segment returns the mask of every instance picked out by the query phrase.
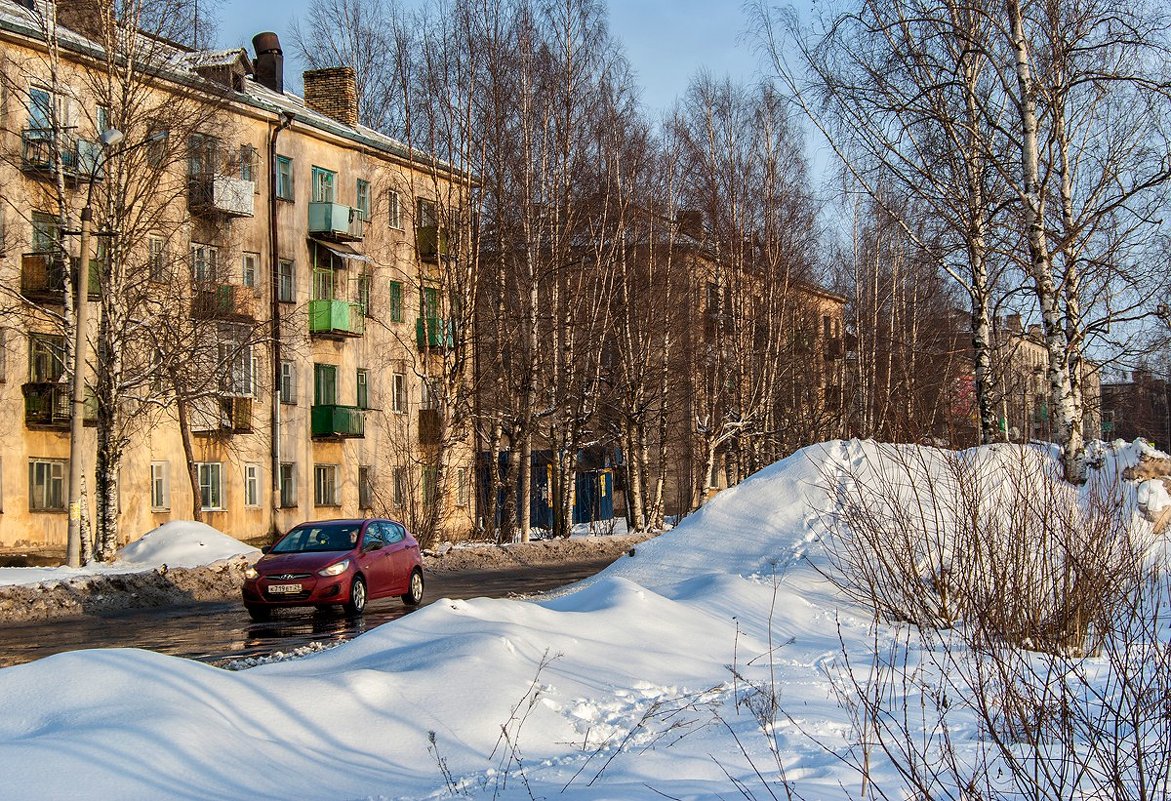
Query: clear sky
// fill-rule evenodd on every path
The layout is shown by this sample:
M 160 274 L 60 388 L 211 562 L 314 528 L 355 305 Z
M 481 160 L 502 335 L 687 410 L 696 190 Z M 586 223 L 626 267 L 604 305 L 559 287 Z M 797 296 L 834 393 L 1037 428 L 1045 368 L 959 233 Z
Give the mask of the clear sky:
M 740 0 L 608 0 L 611 33 L 622 42 L 643 89 L 643 99 L 651 113 L 668 110 L 676 98 L 684 92 L 691 76 L 704 67 L 717 76 L 727 74 L 736 79 L 751 79 L 756 73 L 757 57 L 746 33 L 748 22 Z M 286 77 L 292 86 L 299 86 L 300 65 L 290 60 L 290 24 L 307 6 L 309 0 L 224 0 L 220 10 L 220 41 L 223 46 L 244 46 L 251 52 L 251 37 L 264 30 L 274 30 L 286 45 Z M 415 5 L 422 0 L 405 0 L 406 5 Z

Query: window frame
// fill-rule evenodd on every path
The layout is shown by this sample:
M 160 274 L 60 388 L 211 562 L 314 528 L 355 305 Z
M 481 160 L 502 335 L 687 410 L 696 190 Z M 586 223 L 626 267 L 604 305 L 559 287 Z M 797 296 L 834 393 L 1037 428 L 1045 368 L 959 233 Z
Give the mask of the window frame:
M 67 504 L 65 483 L 67 470 L 67 460 L 46 458 L 29 458 L 28 500 L 30 513 L 43 512 L 66 512 Z M 39 471 L 45 480 L 39 485 L 37 481 Z
M 288 202 L 295 202 L 295 184 L 294 161 L 292 157 L 285 156 L 277 154 L 276 158 L 274 195 L 276 199 Z
M 241 285 L 248 288 L 254 289 L 258 289 L 257 281 L 259 276 L 260 253 L 246 251 L 241 253 Z
M 358 409 L 368 410 L 371 408 L 370 401 L 369 370 L 365 368 L 357 368 L 355 376 L 356 388 L 355 404 Z
M 277 301 L 281 303 L 296 303 L 296 262 L 292 259 L 278 259 Z
M 341 505 L 340 498 L 339 465 L 330 463 L 314 463 L 314 506 L 336 507 Z
M 389 320 L 393 323 L 401 323 L 405 321 L 404 294 L 404 284 L 400 281 L 391 281 L 389 285 Z
M 401 195 L 398 191 L 392 190 L 388 190 L 388 223 L 390 228 L 397 230 L 403 230 Z
M 358 212 L 362 220 L 369 221 L 371 216 L 371 204 L 370 181 L 358 178 L 355 183 L 355 208 Z
M 326 363 L 314 363 L 314 406 L 338 405 L 338 390 L 337 377 L 338 365 Z M 326 376 L 330 377 L 328 383 L 324 380 Z
M 162 512 L 169 511 L 171 507 L 170 500 L 170 474 L 169 461 L 152 461 L 150 465 L 150 499 L 152 512 Z
M 195 462 L 200 495 L 200 510 L 208 512 L 226 511 L 223 476 L 224 478 L 223 462 Z M 205 471 L 208 480 L 205 482 Z M 205 495 L 205 485 L 208 489 Z M 209 494 L 215 497 L 208 498 Z M 215 503 L 209 503 L 209 500 Z
M 296 379 L 297 375 L 296 366 L 296 361 L 284 359 L 280 363 L 280 382 L 279 389 L 280 403 L 287 405 L 297 405 L 297 384 Z
M 337 203 L 337 172 L 313 164 L 311 172 L 311 203 Z
M 391 412 L 399 414 L 406 414 L 408 410 L 408 403 L 406 373 L 402 372 L 392 372 L 392 379 L 391 406 Z
M 358 505 L 359 509 L 366 510 L 373 509 L 373 487 L 372 472 L 373 468 L 369 465 L 359 465 L 358 472 Z
M 244 466 L 244 506 L 247 508 L 260 508 L 260 495 L 261 465 L 254 463 L 246 463 Z
M 283 509 L 297 508 L 298 504 L 297 493 L 297 485 L 296 462 L 281 462 L 279 468 L 280 472 L 278 477 L 279 489 L 279 507 Z

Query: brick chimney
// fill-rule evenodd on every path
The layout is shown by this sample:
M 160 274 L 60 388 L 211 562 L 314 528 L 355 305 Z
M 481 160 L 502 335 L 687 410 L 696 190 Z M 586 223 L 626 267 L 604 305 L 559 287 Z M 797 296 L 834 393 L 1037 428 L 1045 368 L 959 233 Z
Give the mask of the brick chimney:
M 353 128 L 358 124 L 358 102 L 356 84 L 356 74 L 354 68 L 346 66 L 337 66 L 303 72 L 304 99 L 309 108 Z
M 59 25 L 82 35 L 100 44 L 105 43 L 105 27 L 115 19 L 114 0 L 67 0 L 56 4 L 56 16 Z

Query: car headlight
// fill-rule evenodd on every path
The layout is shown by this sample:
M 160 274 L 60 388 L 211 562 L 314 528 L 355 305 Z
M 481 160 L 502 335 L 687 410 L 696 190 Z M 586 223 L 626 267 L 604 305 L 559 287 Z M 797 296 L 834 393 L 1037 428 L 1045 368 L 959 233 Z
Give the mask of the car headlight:
M 318 575 L 324 577 L 329 577 L 338 575 L 344 572 L 348 569 L 350 562 L 349 558 L 318 571 Z
M 259 577 L 259 574 L 255 567 L 250 565 L 245 569 L 244 574 L 245 579 L 255 579 Z

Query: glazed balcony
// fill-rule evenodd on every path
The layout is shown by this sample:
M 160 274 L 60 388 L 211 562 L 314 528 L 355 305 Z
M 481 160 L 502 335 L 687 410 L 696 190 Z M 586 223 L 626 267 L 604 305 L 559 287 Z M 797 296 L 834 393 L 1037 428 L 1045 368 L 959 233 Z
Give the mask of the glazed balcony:
M 97 143 L 75 137 L 66 133 L 59 133 L 55 138 L 51 128 L 27 128 L 21 132 L 21 169 L 27 173 L 49 177 L 55 174 L 59 165 L 63 174 L 68 177 L 101 180 L 103 175 L 100 169 L 100 147 Z
M 364 237 L 364 223 L 359 210 L 340 204 L 328 202 L 310 202 L 309 207 L 308 231 L 310 235 L 318 238 L 340 242 L 361 241 Z
M 310 323 L 310 334 L 316 337 L 336 339 L 342 339 L 350 337 L 359 337 L 364 334 L 365 318 L 361 304 L 340 300 L 312 300 L 309 305 Z
M 65 280 L 65 259 L 60 253 L 25 253 L 21 259 L 21 294 L 32 301 L 41 303 L 62 304 L 64 300 Z M 95 300 L 100 299 L 101 261 L 92 258 L 88 275 L 88 299 Z
M 253 420 L 254 400 L 250 397 L 241 396 L 239 397 L 222 397 L 214 400 L 215 408 L 208 410 L 202 415 L 197 414 L 193 426 L 193 433 L 203 436 L 226 436 L 239 433 L 251 433 L 253 429 Z
M 332 439 L 341 438 L 364 438 L 364 410 L 358 407 L 331 404 L 312 405 L 311 414 L 311 437 Z

